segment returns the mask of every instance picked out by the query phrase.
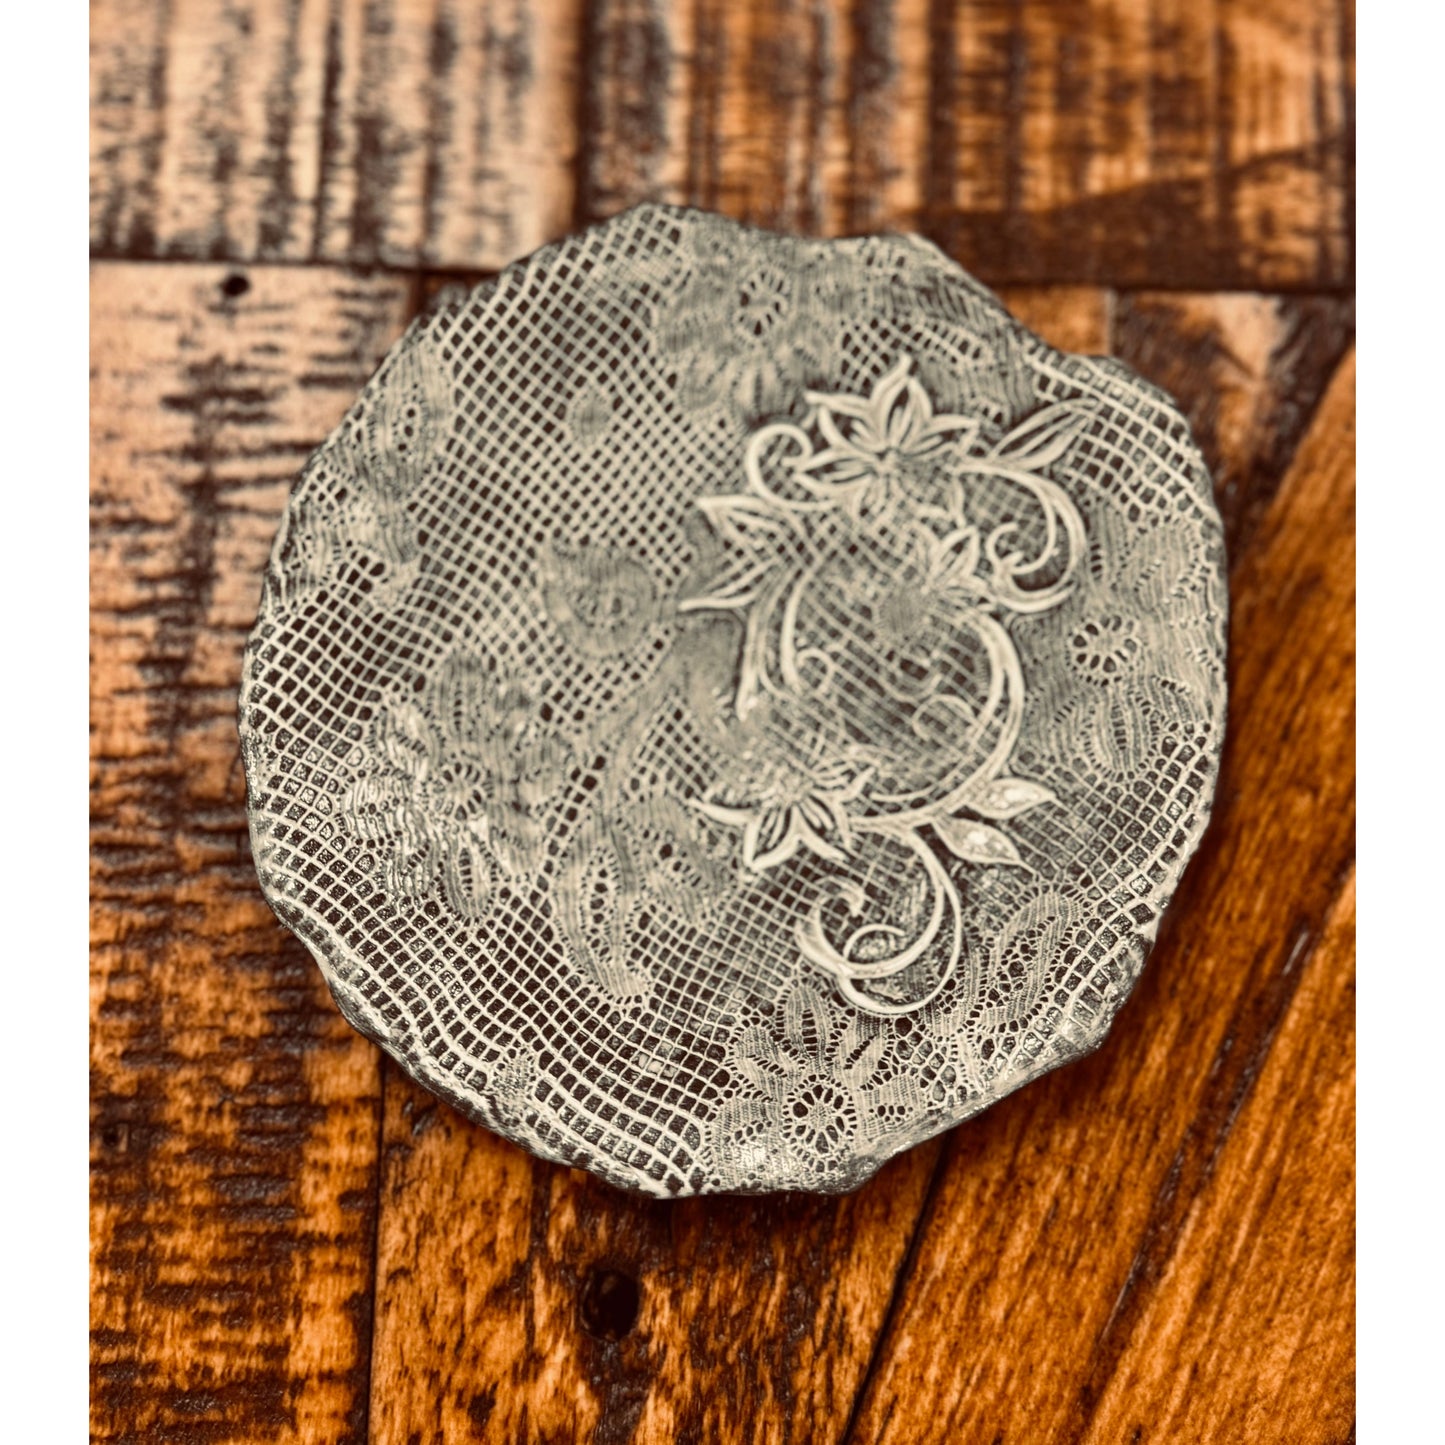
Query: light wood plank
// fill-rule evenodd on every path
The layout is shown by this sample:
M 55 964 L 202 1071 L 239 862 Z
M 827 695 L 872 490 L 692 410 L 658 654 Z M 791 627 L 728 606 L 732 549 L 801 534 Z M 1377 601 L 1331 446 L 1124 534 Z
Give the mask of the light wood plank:
M 92 7 L 92 248 L 103 256 L 315 260 L 360 263 L 497 267 L 566 230 L 573 213 L 581 0 L 291 0 L 98 0 Z
M 364 1441 L 380 1098 L 377 1053 L 341 1020 L 309 955 L 273 918 L 260 898 L 247 844 L 235 714 L 241 646 L 254 618 L 262 572 L 292 475 L 349 403 L 406 318 L 408 289 L 393 279 L 357 280 L 329 270 L 256 268 L 241 277 L 217 266 L 101 264 L 92 275 L 92 1213 L 93 1439 Z
M 1296 965 L 1303 971 L 1294 1000 L 1208 1181 L 1185 1218 L 1177 1246 L 1145 1308 L 1139 1313 L 1084 1437 L 1086 1445 L 1114 1445 L 1146 1419 L 1145 1439 L 1342 1442 L 1352 1436 L 1354 1409 L 1354 1136 L 1355 888 L 1352 874 L 1311 953 Z
M 372 1413 L 374 1440 L 448 1442 L 460 1439 L 673 1442 L 835 1438 L 867 1367 L 897 1268 L 924 1196 L 938 1146 L 928 1145 L 889 1165 L 857 1195 L 837 1200 L 799 1196 L 659 1202 L 630 1197 L 588 1176 L 531 1160 L 521 1150 L 469 1124 L 388 1066 Z M 635 1290 L 636 1317 L 616 1297 Z
M 447 0 L 97 0 L 92 17 L 92 243 L 98 255 L 312 259 L 492 270 L 566 230 L 650 198 L 700 205 L 775 228 L 822 234 L 920 227 L 987 282 L 1344 289 L 1352 276 L 1353 35 L 1348 0 L 1037 0 L 748 0 L 487 0 L 476 7 Z

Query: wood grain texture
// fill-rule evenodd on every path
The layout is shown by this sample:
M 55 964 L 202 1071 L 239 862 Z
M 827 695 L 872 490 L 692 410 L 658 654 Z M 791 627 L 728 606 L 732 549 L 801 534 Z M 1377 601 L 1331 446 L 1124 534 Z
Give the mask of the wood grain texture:
M 833 1438 L 863 1379 L 895 1273 L 922 1203 L 937 1148 L 930 1145 L 892 1163 L 865 1189 L 847 1198 L 697 1199 L 675 1203 L 634 1199 L 588 1176 L 530 1160 L 521 1150 L 469 1125 L 388 1066 L 372 1407 L 374 1440 L 436 1442 L 476 1439 L 507 1441 L 771 1441 Z
M 108 1441 L 365 1440 L 380 1091 L 377 1054 L 341 1021 L 307 952 L 276 925 L 258 892 L 246 838 L 236 722 L 238 666 L 279 512 L 299 463 L 334 424 L 403 322 L 409 290 L 394 279 L 359 281 L 331 271 L 104 265 L 92 276 L 92 1151 L 93 1439 Z
M 964 0 L 934 43 L 953 39 L 939 70 L 954 120 L 956 165 L 937 174 L 928 209 L 946 247 L 988 275 L 999 264 L 1029 275 L 1052 272 L 1072 256 L 1071 274 L 1142 286 L 1158 275 L 1173 285 L 1270 286 L 1336 283 L 1349 273 L 1348 177 L 1352 107 L 1343 8 L 1310 0 L 1204 0 L 1091 0 L 1087 7 L 1061 0 L 1023 5 L 1004 0 Z
M 1354 1206 L 1354 1129 L 1354 879 L 1352 873 L 1310 953 L 1294 961 L 1301 975 L 1267 1058 L 1179 1232 L 1178 1240 L 1096 1406 L 1085 1439 L 1091 1445 L 1129 1439 L 1141 1422 L 1141 1402 L 1150 1402 L 1143 1439 L 1274 1440 L 1343 1441 L 1353 1438 Z
M 742 0 L 226 0 L 97 0 L 92 9 L 92 246 L 97 256 L 316 260 L 493 269 L 567 229 L 650 197 L 700 205 L 776 228 L 830 234 L 886 228 L 922 230 L 987 281 L 1218 288 L 1347 288 L 1352 275 L 1353 23 L 1348 0 Z
M 1266 1063 L 1290 1042 L 1302 1049 L 1318 1030 L 1336 1030 L 1323 1046 L 1349 1046 L 1338 1012 L 1306 1013 L 1322 996 L 1298 989 L 1353 863 L 1353 356 L 1341 365 L 1279 493 L 1233 570 L 1232 717 L 1213 826 L 1182 887 L 1166 934 L 1104 1047 L 1087 1060 L 1053 1074 L 954 1133 L 852 1440 L 873 1442 L 969 1439 L 1072 1441 L 1088 1438 L 1111 1385 L 1130 1432 L 1091 1438 L 1176 1439 L 1168 1423 L 1224 1407 L 1206 1395 L 1186 1331 L 1174 1335 L 1180 1352 L 1151 1362 L 1150 1371 L 1187 1396 L 1182 1403 L 1165 1391 L 1128 1393 L 1119 1376 L 1163 1345 L 1146 1331 L 1171 1273 L 1182 1267 L 1222 1290 L 1209 1255 L 1181 1257 L 1199 1201 L 1216 1189 L 1222 1159 L 1243 1119 L 1268 1134 L 1278 1120 L 1243 1111 Z M 1254 1256 L 1260 1276 L 1219 1306 L 1251 1341 L 1251 1353 L 1233 1360 L 1228 1390 L 1260 1399 L 1254 1440 L 1342 1441 L 1353 1406 L 1352 1323 L 1338 1271 L 1352 1253 L 1349 1206 L 1329 1192 L 1348 1168 L 1337 1134 L 1333 1165 L 1272 1196 L 1266 1226 L 1280 1252 Z M 1315 1268 L 1321 1247 L 1334 1264 L 1329 1285 L 1299 1303 L 1300 1315 L 1234 1313 L 1287 1290 L 1293 1271 Z M 1241 1193 L 1223 1207 L 1233 1221 L 1249 1214 L 1249 1176 L 1231 1176 Z M 936 1320 L 954 1320 L 956 1350 L 939 1351 Z M 1307 1413 L 1290 1413 L 1272 1402 L 1313 1393 Z M 1293 1347 L 1297 1329 L 1309 1333 L 1324 1359 Z M 1310 1064 L 1310 1051 L 1275 1065 L 1291 1075 Z M 1348 972 L 1353 958 L 1336 948 L 1330 956 Z M 933 1414 L 921 1421 L 917 1401 L 927 1399 Z
M 500 265 L 565 229 L 572 216 L 580 0 L 486 0 L 478 5 L 428 0 L 96 0 L 91 9 L 92 249 L 100 256 L 315 260 L 412 265 Z

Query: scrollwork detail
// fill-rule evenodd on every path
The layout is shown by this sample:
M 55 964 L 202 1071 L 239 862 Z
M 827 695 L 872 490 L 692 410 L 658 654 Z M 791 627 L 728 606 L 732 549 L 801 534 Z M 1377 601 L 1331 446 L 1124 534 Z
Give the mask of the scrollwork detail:
M 804 421 L 777 421 L 755 430 L 745 449 L 743 491 L 700 498 L 698 505 L 721 544 L 721 566 L 680 603 L 681 610 L 731 614 L 742 626 L 735 684 L 729 706 L 715 719 L 720 773 L 690 804 L 713 823 L 741 831 L 744 866 L 762 873 L 809 854 L 820 864 L 845 864 L 873 848 L 904 849 L 929 895 L 917 930 L 869 918 L 870 890 L 850 876 L 816 899 L 796 928 L 797 949 L 855 1007 L 884 1017 L 914 1012 L 938 997 L 956 970 L 965 947 L 955 860 L 977 867 L 1030 866 L 1001 824 L 1056 799 L 1049 788 L 1010 772 L 1025 703 L 1026 678 L 1006 620 L 1048 612 L 1070 594 L 1086 544 L 1084 522 L 1065 490 L 1047 475 L 1089 420 L 1088 408 L 1068 402 L 1046 407 L 985 448 L 978 419 L 936 411 L 905 355 L 863 396 L 808 391 Z M 869 991 L 929 961 L 932 983 L 902 1000 Z M 984 485 L 1002 490 L 1009 502 L 974 508 Z M 839 903 L 850 922 L 841 940 L 829 931 Z

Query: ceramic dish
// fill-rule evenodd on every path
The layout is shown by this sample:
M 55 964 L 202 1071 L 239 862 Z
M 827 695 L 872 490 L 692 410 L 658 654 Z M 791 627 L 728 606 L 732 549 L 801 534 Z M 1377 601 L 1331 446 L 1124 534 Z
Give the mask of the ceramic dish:
M 1210 478 L 1174 404 L 1117 362 L 1055 352 L 928 242 L 899 236 L 821 242 L 773 235 L 697 211 L 646 205 L 540 251 L 413 324 L 298 481 L 277 540 L 245 662 L 241 723 L 256 869 L 271 907 L 311 948 L 345 1014 L 419 1080 L 478 1121 L 538 1153 L 652 1194 L 854 1188 L 889 1158 L 1099 1043 L 1138 976 L 1164 908 L 1206 824 L 1224 728 L 1225 572 Z

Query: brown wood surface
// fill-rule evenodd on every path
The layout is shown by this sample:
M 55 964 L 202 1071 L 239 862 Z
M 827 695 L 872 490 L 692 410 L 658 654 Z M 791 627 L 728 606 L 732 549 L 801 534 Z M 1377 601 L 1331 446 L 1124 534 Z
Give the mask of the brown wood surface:
M 1352 275 L 1352 0 L 474 0 L 92 0 L 92 243 L 96 256 L 315 261 L 493 269 L 568 228 L 648 197 L 701 205 L 777 227 L 823 233 L 891 227 L 923 230 L 987 281 L 1272 288 L 1340 287 Z
M 226 268 L 106 263 L 92 272 L 92 550 L 93 1404 L 100 1438 L 178 1440 L 289 1438 L 353 1440 L 364 1427 L 371 1317 L 381 1079 L 377 1053 L 340 1019 L 304 947 L 280 930 L 258 892 L 247 843 L 235 717 L 240 650 L 255 615 L 259 579 L 291 478 L 319 436 L 335 423 L 408 315 L 409 287 L 392 277 L 365 281 L 319 268 L 252 268 L 243 296 Z
M 92 693 L 93 1431 L 97 1441 L 548 1442 L 1345 1442 L 1353 1433 L 1353 305 L 1350 290 L 1352 11 L 1334 0 L 960 0 L 688 0 L 95 0 L 92 6 Z M 1178 397 L 1214 470 L 1232 565 L 1231 727 L 1215 820 L 1142 981 L 1102 1049 L 890 1165 L 853 1197 L 647 1202 L 526 1155 L 435 1102 L 342 1023 L 306 950 L 268 914 L 249 860 L 234 720 L 240 654 L 289 482 L 429 292 L 648 194 L 693 202 L 796 231 L 921 227 L 1002 292 L 1017 314 L 1061 347 L 1117 354 Z

